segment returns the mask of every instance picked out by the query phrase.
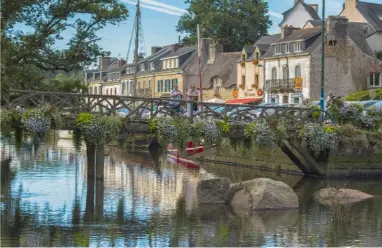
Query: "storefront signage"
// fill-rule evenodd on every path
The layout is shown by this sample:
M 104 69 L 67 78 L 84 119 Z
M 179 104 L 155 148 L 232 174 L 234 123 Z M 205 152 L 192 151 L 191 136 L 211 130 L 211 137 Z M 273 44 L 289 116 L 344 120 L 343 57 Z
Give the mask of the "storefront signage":
M 303 80 L 302 77 L 299 77 L 295 78 L 295 88 L 298 89 L 302 89 L 302 84 Z
M 257 96 L 257 90 L 255 89 L 249 89 L 245 91 L 245 96 Z

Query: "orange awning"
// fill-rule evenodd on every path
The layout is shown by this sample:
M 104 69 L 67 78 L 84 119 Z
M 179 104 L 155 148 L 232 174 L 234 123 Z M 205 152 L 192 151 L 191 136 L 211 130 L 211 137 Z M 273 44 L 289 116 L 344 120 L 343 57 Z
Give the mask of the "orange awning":
M 263 100 L 263 98 L 241 98 L 239 99 L 235 99 L 226 101 L 226 104 L 245 104 L 253 102 L 258 102 Z

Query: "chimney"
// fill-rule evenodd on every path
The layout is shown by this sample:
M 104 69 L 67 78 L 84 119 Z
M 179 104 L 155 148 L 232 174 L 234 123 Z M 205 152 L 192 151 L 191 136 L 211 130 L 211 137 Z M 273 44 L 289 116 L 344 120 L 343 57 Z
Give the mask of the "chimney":
M 357 7 L 359 0 L 345 0 L 345 4 L 344 4 L 346 9 L 355 9 Z
M 223 52 L 223 45 L 218 43 L 219 42 L 215 42 L 211 40 L 210 39 L 209 46 L 209 55 L 207 63 L 209 64 L 213 64 L 215 60 L 216 54 Z
M 99 70 L 101 71 L 105 71 L 107 67 L 110 63 L 112 61 L 112 57 L 106 56 L 103 56 L 99 57 Z
M 308 5 L 314 9 L 317 14 L 318 12 L 318 4 L 310 4 Z
M 184 45 L 180 44 L 175 44 L 173 45 L 172 46 L 172 52 L 175 52 Z
M 348 20 L 346 17 L 342 16 L 329 16 L 327 20 L 326 26 L 326 30 L 328 36 L 329 35 L 336 38 L 337 39 L 346 39 L 348 34 Z
M 126 64 L 126 60 L 125 60 L 122 58 L 120 58 L 119 65 L 119 67 L 121 67 Z
M 301 28 L 295 28 L 291 25 L 287 26 L 289 25 L 285 25 L 281 27 L 281 39 L 283 39 L 290 35 L 294 30 L 298 30 Z
M 154 46 L 152 47 L 151 48 L 151 55 L 155 54 L 156 53 L 163 48 L 158 46 Z

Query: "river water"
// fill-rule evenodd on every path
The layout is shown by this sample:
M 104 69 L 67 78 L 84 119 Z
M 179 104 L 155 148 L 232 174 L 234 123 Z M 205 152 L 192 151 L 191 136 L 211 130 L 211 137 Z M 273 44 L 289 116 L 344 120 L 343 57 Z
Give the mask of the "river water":
M 382 246 L 382 180 L 348 181 L 327 181 L 223 165 L 203 164 L 202 170 L 188 169 L 170 162 L 166 156 L 158 156 L 144 152 L 128 152 L 113 148 L 105 163 L 105 178 L 104 183 L 86 179 L 86 153 L 76 153 L 70 140 L 60 140 L 55 144 L 44 144 L 37 147 L 25 144 L 19 152 L 11 145 L 6 145 L 2 140 L 2 146 L 14 157 L 11 166 L 12 176 L 1 184 L 1 246 L 146 246 L 266 246 Z M 300 210 L 277 212 L 261 212 L 248 215 L 237 214 L 228 206 L 198 206 L 196 196 L 196 187 L 201 174 L 205 171 L 229 178 L 234 182 L 261 177 L 266 177 L 285 182 L 294 189 L 300 199 Z M 315 203 L 312 196 L 315 191 L 328 186 L 343 187 L 357 189 L 373 195 L 373 199 L 359 203 L 338 212 Z

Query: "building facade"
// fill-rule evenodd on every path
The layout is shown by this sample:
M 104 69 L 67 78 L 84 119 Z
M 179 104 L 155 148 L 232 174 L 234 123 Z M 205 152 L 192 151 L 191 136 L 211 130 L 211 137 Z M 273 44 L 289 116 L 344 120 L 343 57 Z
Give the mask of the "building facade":
M 289 9 L 285 12 L 283 14 L 283 19 L 279 26 L 290 25 L 297 28 L 303 28 L 307 22 L 307 21 L 312 20 L 321 20 L 317 12 L 318 12 L 318 5 L 316 4 L 308 4 L 303 1 L 305 0 L 295 0 L 294 3 L 293 7 Z
M 285 26 L 281 28 L 280 40 L 272 44 L 263 58 L 265 62 L 265 102 L 272 103 L 295 104 L 301 104 L 304 99 L 320 100 L 321 82 L 321 49 L 322 31 L 321 27 L 298 29 L 289 26 Z M 381 87 L 382 61 L 375 57 L 366 39 L 363 31 L 364 24 L 348 22 L 347 18 L 339 16 L 330 16 L 326 22 L 325 63 L 325 95 L 332 93 L 338 96 L 343 96 L 356 91 L 372 88 Z
M 339 15 L 347 18 L 350 22 L 364 23 L 363 32 L 364 30 L 367 41 L 370 47 L 374 53 L 377 52 L 382 51 L 382 3 L 372 3 L 364 2 L 357 0 L 345 0 L 342 12 Z

